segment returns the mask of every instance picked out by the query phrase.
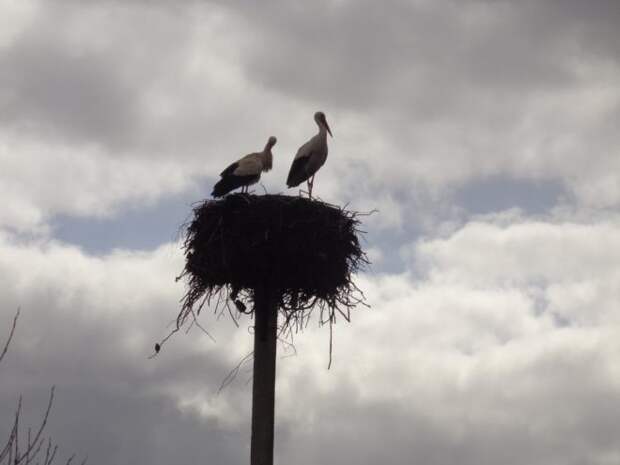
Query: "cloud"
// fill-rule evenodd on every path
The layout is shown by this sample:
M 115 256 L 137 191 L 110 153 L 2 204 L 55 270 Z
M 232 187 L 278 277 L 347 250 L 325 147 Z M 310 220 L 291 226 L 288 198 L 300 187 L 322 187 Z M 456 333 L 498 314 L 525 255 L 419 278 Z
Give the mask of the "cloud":
M 618 344 L 617 320 L 618 282 L 614 244 L 620 225 L 616 217 L 588 224 L 488 215 L 468 223 L 441 238 L 421 239 L 412 246 L 410 270 L 400 274 L 364 275 L 357 278 L 373 308 L 355 310 L 352 324 L 335 327 L 334 366 L 327 371 L 328 330 L 312 326 L 296 338 L 297 357 L 279 359 L 277 417 L 277 457 L 281 462 L 313 463 L 354 457 L 360 463 L 400 463 L 404 457 L 429 463 L 494 463 L 500 461 L 513 464 L 608 463 L 618 454 L 615 404 L 620 400 L 620 385 L 614 370 Z M 175 447 L 202 433 L 208 438 L 201 449 L 178 450 L 177 463 L 188 463 L 211 450 L 221 463 L 234 463 L 247 455 L 249 410 L 248 372 L 243 371 L 236 383 L 217 396 L 216 391 L 225 374 L 251 349 L 249 333 L 225 320 L 217 321 L 205 311 L 203 323 L 218 339 L 215 344 L 199 332 L 176 336 L 155 360 L 147 361 L 153 342 L 163 334 L 165 323 L 173 319 L 183 287 L 172 279 L 183 263 L 175 246 L 167 245 L 151 252 L 118 251 L 95 258 L 65 244 L 44 241 L 26 243 L 4 235 L 0 248 L 4 308 L 23 307 L 20 332 L 4 370 L 13 375 L 4 379 L 0 395 L 7 399 L 21 388 L 32 398 L 45 397 L 40 387 L 56 381 L 61 398 L 55 414 L 58 435 L 68 447 L 79 423 L 83 432 L 74 436 L 87 445 L 91 458 L 114 451 L 120 457 L 166 464 L 168 442 Z M 140 447 L 127 449 L 124 440 L 134 436 Z M 100 443 L 93 443 L 90 429 L 99 431 Z
M 229 322 L 212 329 L 222 343 L 215 344 L 202 333 L 195 332 L 175 338 L 166 345 L 158 358 L 148 361 L 154 343 L 168 333 L 167 324 L 175 319 L 182 287 L 173 280 L 181 265 L 178 248 L 168 245 L 149 253 L 138 253 L 120 250 L 99 258 L 86 255 L 74 247 L 47 241 L 26 244 L 4 235 L 0 239 L 0 268 L 6 278 L 2 285 L 2 320 L 8 319 L 18 304 L 22 309 L 16 337 L 2 370 L 0 393 L 3 417 L 9 417 L 16 395 L 21 392 L 25 399 L 25 417 L 34 423 L 46 396 L 45 387 L 56 383 L 57 396 L 48 431 L 64 448 L 63 453 L 73 450 L 96 461 L 167 463 L 176 455 L 175 463 L 191 463 L 207 454 L 219 463 L 238 463 L 247 453 L 238 443 L 246 440 L 245 419 L 249 411 L 249 392 L 228 389 L 218 396 L 217 389 L 228 372 L 249 349 L 247 333 L 233 332 L 234 325 Z
M 303 8 L 275 1 L 258 8 L 243 2 L 221 4 L 188 2 L 173 8 L 160 3 L 64 2 L 52 8 L 46 2 L 31 2 L 25 9 L 6 8 L 20 18 L 0 52 L 5 90 L 0 96 L 3 124 L 0 140 L 9 145 L 13 156 L 3 162 L 3 173 L 20 164 L 38 164 L 58 151 L 75 154 L 77 165 L 82 152 L 97 150 L 100 156 L 89 175 L 104 184 L 108 157 L 138 167 L 131 178 L 142 184 L 153 166 L 164 160 L 177 164 L 175 171 L 185 177 L 214 175 L 232 159 L 261 147 L 268 136 L 277 134 L 276 169 L 264 178 L 268 189 L 281 191 L 289 162 L 297 147 L 313 134 L 312 112 L 322 106 L 335 130 L 329 160 L 317 183 L 318 195 L 368 205 L 366 198 L 382 199 L 378 207 L 393 213 L 389 224 L 407 222 L 401 210 L 412 203 L 422 210 L 429 200 L 444 202 L 459 188 L 491 176 L 539 182 L 549 181 L 572 192 L 583 206 L 614 207 L 618 204 L 617 131 L 619 92 L 614 37 L 609 25 L 617 8 L 602 2 L 585 16 L 573 2 L 569 8 L 505 2 L 429 3 L 392 1 L 387 8 L 333 1 Z M 47 199 L 19 200 L 25 222 L 45 221 L 46 211 L 87 214 L 76 205 L 50 206 Z M 152 201 L 152 195 L 117 195 L 113 203 Z M 102 189 L 75 190 L 74 199 L 109 195 Z M 161 182 L 159 196 L 179 191 L 168 182 Z M 29 176 L 11 181 L 24 186 L 33 185 Z M 36 154 L 29 149 L 34 143 L 46 147 Z
M 436 272 L 445 277 L 453 276 L 453 280 L 476 284 L 479 275 L 482 283 L 498 284 L 523 283 L 530 281 L 549 281 L 553 282 L 586 279 L 592 271 L 609 273 L 614 271 L 618 258 L 615 245 L 620 239 L 618 235 L 618 219 L 612 216 L 608 221 L 591 224 L 564 222 L 547 222 L 522 219 L 508 225 L 498 222 L 473 220 L 449 238 L 429 240 L 416 245 L 414 260 L 424 263 L 431 262 L 434 267 L 428 271 L 431 275 Z M 591 241 L 596 236 L 599 241 Z
M 182 166 L 169 160 L 147 160 L 136 157 L 126 160 L 111 158 L 94 147 L 76 149 L 70 146 L 50 146 L 44 143 L 24 141 L 18 137 L 8 136 L 4 138 L 0 135 L 0 161 L 4 167 L 0 192 L 5 200 L 0 208 L 0 226 L 20 231 L 45 230 L 52 215 L 62 213 L 78 216 L 105 217 L 114 213 L 122 204 L 126 208 L 133 203 L 153 203 L 164 195 L 182 191 L 194 185 L 196 176 L 186 172 Z
M 1 85 L 7 90 L 2 102 L 2 120 L 27 131 L 40 132 L 52 138 L 56 135 L 89 141 L 105 139 L 115 146 L 124 145 L 135 131 L 137 115 L 137 92 L 121 80 L 117 69 L 108 57 L 69 48 L 68 44 L 54 43 L 45 34 L 32 37 L 28 36 L 13 46 L 0 65 L 9 72 L 3 73 Z
M 8 415 L 17 391 L 26 393 L 32 419 L 48 385 L 56 382 L 59 395 L 51 426 L 57 441 L 96 460 L 118 463 L 195 463 L 206 456 L 218 463 L 238 463 L 248 458 L 249 372 L 221 394 L 215 395 L 224 376 L 251 349 L 246 320 L 240 329 L 205 312 L 203 324 L 215 333 L 217 345 L 197 331 L 174 338 L 154 361 L 145 359 L 176 313 L 183 288 L 173 280 L 183 263 L 176 245 L 165 244 L 148 251 L 115 250 L 94 256 L 77 247 L 53 240 L 54 217 L 105 218 L 202 189 L 233 159 L 262 147 L 268 136 L 277 135 L 274 170 L 262 178 L 268 191 L 280 192 L 293 154 L 314 132 L 313 111 L 324 110 L 334 131 L 328 162 L 318 175 L 316 187 L 320 197 L 361 210 L 381 210 L 367 219 L 371 252 L 384 269 L 358 277 L 373 309 L 356 311 L 352 324 L 336 326 L 333 369 L 327 372 L 328 331 L 313 327 L 296 339 L 298 356 L 278 361 L 277 456 L 282 463 L 402 463 L 403 457 L 423 463 L 609 464 L 618 462 L 617 328 L 620 173 L 617 1 L 602 1 L 586 7 L 580 2 L 426 1 L 284 3 L 94 1 L 86 2 L 1 2 L 0 89 L 0 256 L 2 320 L 21 304 L 22 318 L 0 388 L 2 413 Z M 498 202 L 509 186 L 516 201 Z M 526 203 L 523 190 L 535 190 Z
M 523 220 L 507 225 L 484 221 L 472 221 L 446 239 L 435 239 L 418 244 L 413 253 L 413 258 L 421 269 L 431 277 L 475 287 L 504 288 L 524 288 L 535 294 L 545 309 L 566 320 L 578 324 L 598 324 L 615 319 L 619 290 L 615 284 L 619 278 L 616 264 L 620 258 L 617 254 L 618 246 L 618 218 L 613 216 L 603 221 L 588 224 L 562 221 L 556 222 L 531 221 Z
M 610 2 L 602 2 L 585 16 L 574 1 L 566 9 L 551 1 L 541 8 L 535 2 L 406 2 L 392 1 L 387 7 L 370 2 L 324 2 L 308 7 L 279 2 L 257 8 L 241 1 L 229 7 L 244 19 L 248 44 L 242 63 L 248 78 L 277 92 L 321 106 L 348 130 L 357 125 L 356 139 L 338 147 L 343 163 L 366 163 L 367 180 L 373 187 L 414 185 L 414 189 L 446 190 L 491 175 L 562 181 L 585 204 L 599 206 L 617 205 L 615 166 L 620 143 L 616 134 L 605 129 L 608 121 L 616 121 L 620 93 L 618 87 L 617 36 L 610 27 L 610 19 L 617 15 L 617 7 Z M 602 184 L 594 180 L 607 177 Z
M 373 112 L 392 106 L 427 120 L 431 109 L 452 113 L 462 102 L 466 111 L 471 109 L 470 94 L 462 90 L 475 91 L 474 97 L 519 93 L 521 98 L 543 91 L 553 91 L 569 88 L 580 79 L 572 59 L 595 62 L 600 54 L 613 58 L 617 45 L 617 36 L 611 26 L 619 11 L 613 1 L 600 2 L 586 14 L 577 2 L 570 2 L 567 8 L 554 1 L 541 6 L 534 2 L 516 3 L 508 1 L 426 2 L 409 2 L 394 0 L 383 6 L 372 2 L 347 2 L 325 1 L 303 6 L 274 0 L 261 8 L 247 1 L 225 2 L 244 19 L 246 27 L 264 40 L 245 50 L 248 73 L 279 92 L 305 96 L 312 101 L 320 101 L 351 109 L 359 106 Z M 412 104 L 423 103 L 426 98 L 431 108 Z
M 360 463 L 401 463 L 403 458 L 428 463 L 509 463 L 514 464 L 611 463 L 618 456 L 616 412 L 620 386 L 615 370 L 618 342 L 617 325 L 618 280 L 612 248 L 620 226 L 616 220 L 588 225 L 513 220 L 502 225 L 487 221 L 471 222 L 443 239 L 420 240 L 414 247 L 420 273 L 363 278 L 363 288 L 374 308 L 355 313 L 351 327 L 337 327 L 335 339 L 335 363 L 331 373 L 324 372 L 326 355 L 315 347 L 326 347 L 326 337 L 313 332 L 299 338 L 297 348 L 304 365 L 280 364 L 284 397 L 280 402 L 281 415 L 296 425 L 280 450 L 285 462 L 314 463 L 352 458 Z M 574 301 L 571 289 L 583 285 L 597 288 Z M 300 402 L 301 395 L 313 400 Z

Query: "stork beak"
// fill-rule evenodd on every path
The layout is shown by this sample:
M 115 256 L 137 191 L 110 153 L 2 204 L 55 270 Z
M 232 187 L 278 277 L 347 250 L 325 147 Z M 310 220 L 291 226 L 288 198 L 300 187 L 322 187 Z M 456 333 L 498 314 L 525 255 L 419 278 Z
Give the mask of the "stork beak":
M 325 127 L 332 138 L 333 138 L 333 136 L 329 126 L 325 118 L 323 121 L 323 122 L 325 126 Z

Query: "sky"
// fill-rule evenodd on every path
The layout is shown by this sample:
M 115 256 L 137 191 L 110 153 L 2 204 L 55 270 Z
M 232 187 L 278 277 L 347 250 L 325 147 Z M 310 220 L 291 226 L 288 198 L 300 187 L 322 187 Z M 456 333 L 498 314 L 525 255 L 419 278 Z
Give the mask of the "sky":
M 45 408 L 49 386 L 56 385 L 56 399 L 47 428 L 65 458 L 73 452 L 97 465 L 239 464 L 249 462 L 251 365 L 244 365 L 234 382 L 218 393 L 225 376 L 252 350 L 251 320 L 241 318 L 238 329 L 230 319 L 204 310 L 200 321 L 216 341 L 195 328 L 170 340 L 155 359 L 148 359 L 154 343 L 166 335 L 177 314 L 185 283 L 174 281 L 184 266 L 179 232 L 194 203 L 207 198 L 222 169 L 242 155 L 262 149 L 269 136 L 277 136 L 273 171 L 264 174 L 254 191 L 299 195 L 284 184 L 295 150 L 315 133 L 314 111 L 324 111 L 333 132 L 327 162 L 317 176 L 313 192 L 323 200 L 360 211 L 379 210 L 364 220 L 366 249 L 373 266 L 355 277 L 371 308 L 356 308 L 350 322 L 335 326 L 332 368 L 328 370 L 330 331 L 315 320 L 294 339 L 296 350 L 280 344 L 276 392 L 276 464 L 310 465 L 326 463 L 449 465 L 608 465 L 620 463 L 620 28 L 620 2 L 613 0 L 342 0 L 292 1 L 0 0 L 0 327 L 1 342 L 18 307 L 21 313 L 13 345 L 0 367 L 0 418 L 8 418 L 23 394 L 25 423 L 35 424 Z M 10 422 L 0 422 L 0 438 L 6 437 Z

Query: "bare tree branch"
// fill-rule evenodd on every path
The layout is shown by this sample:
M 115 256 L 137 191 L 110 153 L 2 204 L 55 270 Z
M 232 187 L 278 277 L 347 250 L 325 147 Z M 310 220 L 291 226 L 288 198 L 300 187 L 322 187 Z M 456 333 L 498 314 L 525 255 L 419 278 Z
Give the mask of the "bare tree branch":
M 18 308 L 16 313 L 13 319 L 12 325 L 10 330 L 8 338 L 5 344 L 1 353 L 0 354 L 0 362 L 2 361 L 7 352 L 9 346 L 12 340 L 16 327 L 17 321 L 19 317 L 20 313 L 20 308 Z
M 44 438 L 43 436 L 50 414 L 54 400 L 55 392 L 55 386 L 51 386 L 49 398 L 41 423 L 33 437 L 31 428 L 27 429 L 26 445 L 24 452 L 20 448 L 20 422 L 22 411 L 22 396 L 19 397 L 13 421 L 6 444 L 0 450 L 0 465 L 28 465 L 33 463 L 37 460 L 36 464 L 52 465 L 56 457 L 59 446 L 53 443 L 50 437 Z M 17 323 L 20 313 L 19 307 L 13 319 L 8 338 L 0 354 L 0 363 L 6 354 L 15 333 Z M 43 451 L 43 447 L 46 442 L 47 444 L 42 462 L 38 460 L 39 454 Z M 66 461 L 64 465 L 70 465 L 75 457 L 75 453 Z M 85 465 L 87 459 L 84 459 L 80 465 Z

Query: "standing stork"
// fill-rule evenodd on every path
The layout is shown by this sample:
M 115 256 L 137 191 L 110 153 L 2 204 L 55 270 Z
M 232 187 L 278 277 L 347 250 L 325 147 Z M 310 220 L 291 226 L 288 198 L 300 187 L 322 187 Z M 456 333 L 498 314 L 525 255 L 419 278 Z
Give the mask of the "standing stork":
M 242 192 L 247 192 L 248 186 L 258 182 L 263 171 L 268 171 L 272 168 L 273 158 L 271 149 L 277 141 L 276 137 L 271 136 L 268 141 L 263 151 L 249 154 L 243 157 L 230 165 L 220 174 L 221 178 L 215 185 L 211 195 L 214 197 L 220 197 L 239 187 L 242 187 Z
M 314 119 L 319 127 L 319 132 L 307 142 L 299 148 L 290 169 L 287 180 L 287 187 L 295 187 L 305 181 L 307 182 L 309 198 L 312 198 L 312 191 L 315 173 L 322 167 L 326 160 L 328 152 L 327 139 L 327 133 L 333 137 L 324 113 L 319 111 L 314 114 Z

